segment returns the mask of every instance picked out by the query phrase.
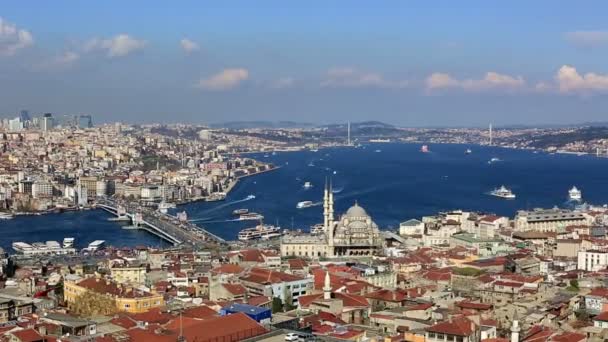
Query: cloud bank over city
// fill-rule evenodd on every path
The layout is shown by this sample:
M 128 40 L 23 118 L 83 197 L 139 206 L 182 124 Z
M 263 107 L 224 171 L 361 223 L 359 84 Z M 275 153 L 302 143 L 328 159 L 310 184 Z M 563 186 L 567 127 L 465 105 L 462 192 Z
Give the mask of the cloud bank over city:
M 0 14 L 0 84 L 4 90 L 0 95 L 0 116 L 11 116 L 21 109 L 62 113 L 95 113 L 101 120 L 214 122 L 230 120 L 285 120 L 323 122 L 376 119 L 403 125 L 438 125 L 483 124 L 488 122 L 527 123 L 590 121 L 602 120 L 608 100 L 608 68 L 603 60 L 608 49 L 608 31 L 597 12 L 601 2 L 564 9 L 541 24 L 533 18 L 543 8 L 538 4 L 531 6 L 519 21 L 520 26 L 505 30 L 516 18 L 510 13 L 497 18 L 489 6 L 479 2 L 477 6 L 491 18 L 469 17 L 470 22 L 458 22 L 448 8 L 429 5 L 416 10 L 439 23 L 433 31 L 419 30 L 425 24 L 412 14 L 407 4 L 345 9 L 314 1 L 309 8 L 291 8 L 288 4 L 274 3 L 264 10 L 246 3 L 233 7 L 203 9 L 195 6 L 168 12 L 162 25 L 163 10 L 143 9 L 138 17 L 128 20 L 139 9 L 129 4 L 105 26 L 94 14 L 96 8 L 64 8 L 67 13 L 80 14 L 74 21 L 53 26 L 51 20 L 27 13 L 25 7 L 12 5 Z M 586 21 L 573 20 L 565 26 L 559 21 L 568 11 L 586 15 Z M 318 28 L 307 21 L 307 14 L 319 14 Z M 103 12 L 119 3 L 111 1 L 96 9 Z M 515 2 L 505 11 L 514 12 L 524 4 Z M 483 24 L 485 33 L 471 30 Z M 340 9 L 345 20 L 336 22 Z M 276 19 L 275 13 L 284 13 L 284 19 Z M 367 11 L 374 16 L 361 17 Z M 221 24 L 232 21 L 230 28 Z

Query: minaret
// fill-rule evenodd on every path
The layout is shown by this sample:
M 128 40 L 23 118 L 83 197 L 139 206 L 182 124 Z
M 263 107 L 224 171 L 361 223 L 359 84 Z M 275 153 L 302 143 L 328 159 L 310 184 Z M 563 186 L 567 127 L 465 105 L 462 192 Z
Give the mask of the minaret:
M 326 271 L 325 275 L 323 291 L 324 293 L 324 300 L 330 300 L 331 298 L 331 286 L 329 273 L 330 272 Z
M 519 334 L 521 330 L 518 320 L 517 310 L 515 310 L 515 311 L 512 323 L 510 330 L 511 330 L 511 342 L 519 342 Z
M 334 209 L 333 207 L 334 205 L 333 190 L 332 181 L 330 177 L 329 189 L 328 194 L 329 194 L 328 207 L 328 225 L 331 226 L 333 225 L 334 217 Z
M 325 183 L 324 196 L 323 200 L 324 214 L 324 221 L 323 226 L 325 231 L 327 231 L 329 227 L 329 195 L 328 182 L 326 177 Z

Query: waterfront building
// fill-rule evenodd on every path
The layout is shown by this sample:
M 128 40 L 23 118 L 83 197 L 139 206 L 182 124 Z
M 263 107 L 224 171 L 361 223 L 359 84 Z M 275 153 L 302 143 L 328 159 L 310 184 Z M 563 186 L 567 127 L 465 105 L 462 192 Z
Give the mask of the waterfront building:
M 579 211 L 575 211 L 555 208 L 551 209 L 538 209 L 531 211 L 518 211 L 517 215 L 515 218 L 515 231 L 525 231 L 532 230 L 544 232 L 555 232 L 564 229 L 568 226 L 585 225 L 589 225 L 593 223 L 594 218 L 591 216 Z
M 424 227 L 425 229 L 424 223 L 418 220 L 414 219 L 410 219 L 410 220 L 403 222 L 400 223 L 399 232 L 399 234 L 403 236 L 412 235 L 420 235 L 424 234 Z
M 143 265 L 115 265 L 110 268 L 110 274 L 113 280 L 119 283 L 128 283 L 145 284 L 146 280 L 147 266 Z
M 281 245 L 281 256 L 301 256 L 315 258 L 326 257 L 330 258 L 339 257 L 368 257 L 379 254 L 383 246 L 383 242 L 377 225 L 362 207 L 356 203 L 343 214 L 338 221 L 334 221 L 333 194 L 331 185 L 326 185 L 324 192 L 324 210 L 323 233 L 316 235 L 287 235 L 282 238 Z
M 294 275 L 262 268 L 252 268 L 247 275 L 240 277 L 241 282 L 250 294 L 256 296 L 263 296 L 280 298 L 282 302 L 291 301 L 290 305 L 297 305 L 299 297 L 307 294 L 313 287 L 313 278 L 306 278 Z

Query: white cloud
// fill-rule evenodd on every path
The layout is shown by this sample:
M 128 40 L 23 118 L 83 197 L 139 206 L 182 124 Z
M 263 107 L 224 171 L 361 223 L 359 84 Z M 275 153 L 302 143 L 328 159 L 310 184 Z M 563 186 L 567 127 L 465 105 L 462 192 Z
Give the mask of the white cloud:
M 469 91 L 482 91 L 494 89 L 501 89 L 512 90 L 525 88 L 526 83 L 522 76 L 513 76 L 502 74 L 495 72 L 487 72 L 482 79 L 466 79 L 460 80 L 453 77 L 446 73 L 432 73 L 426 80 L 426 84 L 427 90 L 433 90 L 451 88 L 457 88 Z
M 567 32 L 564 36 L 567 41 L 572 44 L 578 47 L 587 48 L 592 48 L 604 45 L 608 45 L 608 31 L 604 30 L 593 30 L 591 31 L 577 31 Z
M 578 93 L 601 92 L 608 92 L 608 74 L 598 74 L 590 72 L 583 75 L 579 74 L 575 67 L 564 65 L 557 71 L 555 78 L 559 91 L 563 93 Z
M 359 87 L 374 87 L 395 88 L 407 86 L 407 81 L 391 81 L 387 80 L 380 74 L 372 72 L 367 72 L 352 68 L 347 67 L 345 68 L 332 68 L 327 71 L 325 80 L 321 82 L 321 87 L 350 87 L 354 88 Z
M 33 37 L 29 31 L 23 29 L 19 29 L 16 25 L 9 22 L 0 17 L 0 56 L 12 56 L 22 49 L 30 46 L 34 43 Z
M 184 38 L 180 40 L 180 45 L 183 50 L 187 53 L 191 53 L 200 49 L 199 45 L 195 42 L 189 39 L 185 38 Z
M 107 56 L 111 58 L 116 57 L 122 57 L 145 47 L 146 43 L 145 41 L 136 39 L 126 34 L 120 34 L 108 39 L 93 38 L 86 43 L 84 48 L 86 52 L 100 50 L 105 51 Z
M 208 90 L 213 90 L 215 91 L 232 89 L 238 86 L 244 81 L 249 80 L 249 74 L 248 70 L 241 68 L 234 68 L 230 69 L 225 69 L 218 73 L 208 78 L 204 78 L 199 81 L 196 85 L 197 87 Z
M 32 69 L 42 71 L 48 71 L 64 69 L 70 67 L 80 59 L 80 55 L 78 53 L 71 51 L 67 51 L 62 54 L 50 60 L 34 66 Z

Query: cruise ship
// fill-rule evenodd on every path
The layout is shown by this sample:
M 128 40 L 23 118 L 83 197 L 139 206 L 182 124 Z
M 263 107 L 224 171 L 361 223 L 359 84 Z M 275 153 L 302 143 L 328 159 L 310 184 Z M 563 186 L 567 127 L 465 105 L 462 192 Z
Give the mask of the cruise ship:
M 298 202 L 296 206 L 297 209 L 302 209 L 310 207 L 311 207 L 315 204 L 311 201 L 300 201 L 302 202 Z
M 575 201 L 581 201 L 582 199 L 582 192 L 575 186 L 573 186 L 568 192 L 569 198 L 570 200 Z
M 242 241 L 246 241 L 262 239 L 269 239 L 281 236 L 281 231 L 280 227 L 276 227 L 271 225 L 260 224 L 255 227 L 251 228 L 247 228 L 240 231 L 238 235 L 238 239 Z
M 0 212 L 0 220 L 6 220 L 13 219 L 14 217 L 14 215 L 10 213 L 4 212 Z
M 19 254 L 26 256 L 51 255 L 61 255 L 74 254 L 77 252 L 73 246 L 66 246 L 65 241 L 63 246 L 56 241 L 36 242 L 31 244 L 23 242 L 14 242 L 11 247 Z M 73 244 L 73 238 L 66 238 L 71 239 Z
M 512 199 L 516 198 L 516 195 L 509 189 L 507 189 L 504 185 L 499 188 L 495 189 L 489 193 L 492 194 L 490 195 L 507 199 Z
M 252 213 L 247 212 L 249 213 L 241 214 L 239 217 L 240 220 L 261 220 L 265 217 L 262 215 L 257 213 L 251 212 Z

